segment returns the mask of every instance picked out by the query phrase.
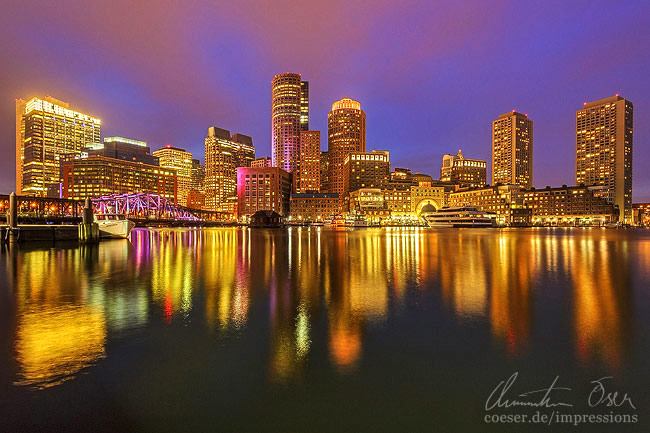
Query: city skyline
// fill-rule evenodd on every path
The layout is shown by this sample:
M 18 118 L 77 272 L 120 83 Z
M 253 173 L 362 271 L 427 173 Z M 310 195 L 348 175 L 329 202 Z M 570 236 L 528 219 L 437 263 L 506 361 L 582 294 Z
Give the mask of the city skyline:
M 188 56 L 197 56 L 195 64 L 178 79 L 163 71 L 151 83 L 143 82 L 140 67 L 147 72 L 150 55 L 144 52 L 144 40 L 137 40 L 133 48 L 110 46 L 111 40 L 99 43 L 96 65 L 73 69 L 77 60 L 70 58 L 73 48 L 81 48 L 90 42 L 75 41 L 70 48 L 63 43 L 86 33 L 94 43 L 94 30 L 83 28 L 49 31 L 50 42 L 67 61 L 30 58 L 7 65 L 0 115 L 1 149 L 14 153 L 14 99 L 48 95 L 68 101 L 77 110 L 90 113 L 102 120 L 102 136 L 120 135 L 148 141 L 153 151 L 168 144 L 186 149 L 200 158 L 207 126 L 218 125 L 252 135 L 258 157 L 271 155 L 270 130 L 269 79 L 284 70 L 299 73 L 310 83 L 310 129 L 325 131 L 330 104 L 346 95 L 360 102 L 367 115 L 367 148 L 390 150 L 392 167 L 406 167 L 438 177 L 442 155 L 462 149 L 470 157 L 490 161 L 490 122 L 500 114 L 513 109 L 528 113 L 535 121 L 534 187 L 574 185 L 575 155 L 575 113 L 586 102 L 606 98 L 618 93 L 634 102 L 636 114 L 634 125 L 634 202 L 650 202 L 650 172 L 643 168 L 650 156 L 649 146 L 650 92 L 643 82 L 649 68 L 643 54 L 650 45 L 648 30 L 640 26 L 646 6 L 640 3 L 629 3 L 613 10 L 586 4 L 554 17 L 552 6 L 547 13 L 532 7 L 531 16 L 560 31 L 566 46 L 546 34 L 547 28 L 520 28 L 531 53 L 496 56 L 504 68 L 516 71 L 521 77 L 516 81 L 496 73 L 496 60 L 484 63 L 480 34 L 504 47 L 525 42 L 506 40 L 505 35 L 479 22 L 473 34 L 465 34 L 467 24 L 454 24 L 441 43 L 415 57 L 417 46 L 403 54 L 399 50 L 418 35 L 412 29 L 387 45 L 387 53 L 409 61 L 399 68 L 386 65 L 386 60 L 378 57 L 371 36 L 382 42 L 395 31 L 383 37 L 376 27 L 386 19 L 381 12 L 368 12 L 367 22 L 346 34 L 364 34 L 363 42 L 324 62 L 317 51 L 331 49 L 310 39 L 314 51 L 291 57 L 272 36 L 267 43 L 281 52 L 277 59 L 264 56 L 253 60 L 252 41 L 261 40 L 259 33 L 238 41 L 223 40 L 222 45 L 232 47 L 225 53 L 254 63 L 257 71 L 238 74 L 237 62 L 228 62 L 233 68 L 217 74 L 217 84 L 204 88 L 203 67 L 214 73 L 217 68 L 190 49 Z M 1 163 L 0 188 L 7 193 L 14 188 L 13 158 L 5 158 Z M 625 19 L 628 24 L 606 37 L 598 35 L 598 27 L 616 18 Z M 0 52 L 6 57 L 18 46 L 7 33 L 0 41 Z M 43 41 L 34 35 L 49 28 L 46 24 L 20 43 L 29 48 Z M 441 8 L 440 16 L 455 17 L 466 11 L 463 7 Z M 200 74 L 195 86 L 179 89 L 174 87 L 194 74 Z M 598 63 L 603 50 L 614 55 L 612 64 Z M 397 15 L 397 30 L 415 18 Z M 135 60 L 134 65 L 114 63 L 116 55 Z M 359 51 L 365 53 L 363 68 L 351 55 Z M 468 19 L 476 24 L 481 7 L 475 7 Z M 66 23 L 74 19 L 59 11 L 55 15 Z M 29 3 L 7 15 L 27 13 Z M 478 71 L 468 73 L 461 66 L 473 63 Z M 431 18 L 433 9 L 422 7 L 422 16 Z M 263 27 L 279 30 L 276 25 L 263 20 Z M 369 59 L 383 70 L 366 68 Z M 336 46 L 346 42 L 338 36 L 331 42 Z M 172 59 L 162 66 L 178 67 Z M 350 67 L 342 73 L 339 60 Z M 452 35 L 461 35 L 461 42 L 452 41 Z M 47 60 L 51 66 L 47 73 L 42 67 Z M 137 7 L 134 15 L 141 17 L 144 11 Z M 554 69 L 541 65 L 545 58 Z M 456 119 L 460 110 L 465 115 L 462 121 Z M 115 25 L 115 15 L 109 15 L 108 20 Z M 235 98 L 245 84 L 249 87 Z M 578 19 L 585 13 L 591 20 Z M 184 33 L 179 44 L 187 42 Z M 425 73 L 416 70 L 424 64 Z M 384 4 L 379 10 L 391 10 Z M 226 14 L 238 13 L 228 8 Z M 459 59 L 468 55 L 474 60 Z M 503 11 L 501 3 L 494 8 Z M 439 16 L 434 22 L 445 22 Z

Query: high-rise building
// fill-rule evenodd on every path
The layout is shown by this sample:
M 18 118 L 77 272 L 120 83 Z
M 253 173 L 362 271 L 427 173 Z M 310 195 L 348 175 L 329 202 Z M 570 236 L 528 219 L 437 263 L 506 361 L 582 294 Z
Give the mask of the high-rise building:
M 320 191 L 320 170 L 321 172 L 320 159 L 321 154 L 320 145 L 320 131 L 315 131 L 301 130 L 300 149 L 300 169 L 298 179 L 298 191 L 303 193 Z
M 388 151 L 382 151 L 374 150 L 371 152 L 351 152 L 345 157 L 343 170 L 344 192 L 345 195 L 362 188 L 378 188 L 382 190 L 386 188 L 390 178 L 390 163 Z
M 263 156 L 265 157 L 259 157 L 255 159 L 252 161 L 250 166 L 253 167 L 261 168 L 268 167 L 272 167 L 272 158 L 268 156 Z
M 481 160 L 464 158 L 460 149 L 457 155 L 445 154 L 443 158 L 441 169 L 440 181 L 447 182 L 451 182 L 457 184 L 462 188 L 483 188 L 486 184 L 486 175 L 487 165 L 486 161 Z
M 330 155 L 328 151 L 321 151 L 320 156 L 320 192 L 324 193 L 328 193 L 330 191 L 329 174 L 330 170 L 329 169 L 329 155 Z
M 300 120 L 301 124 L 301 128 L 304 132 L 309 130 L 309 82 L 305 81 L 301 81 L 301 116 Z
M 237 188 L 237 167 L 247 167 L 255 158 L 255 151 L 251 140 L 246 140 L 241 137 L 251 138 L 237 133 L 232 138 L 229 131 L 216 127 L 209 127 L 205 142 L 205 209 L 230 213 L 234 215 L 235 211 Z
M 192 159 L 191 183 L 190 190 L 188 194 L 186 206 L 195 209 L 205 209 L 205 166 L 201 163 L 199 159 Z
M 159 166 L 174 169 L 177 174 L 177 203 L 183 206 L 187 206 L 187 202 L 188 196 L 192 187 L 192 178 L 193 162 L 192 153 L 180 148 L 169 145 L 155 151 L 152 154 L 159 159 Z
M 498 119 L 492 122 L 492 184 L 518 185 L 524 188 L 531 188 L 533 183 L 533 121 L 526 115 L 514 111 L 500 115 Z
M 610 203 L 618 206 L 619 212 L 619 221 L 632 224 L 632 174 L 633 152 L 633 104 L 620 96 L 615 96 L 584 104 L 583 109 L 576 111 L 576 172 L 575 177 L 577 185 L 601 185 L 607 187 L 607 198 Z
M 38 196 L 46 196 L 48 189 L 57 190 L 61 182 L 60 161 L 63 156 L 68 154 L 79 155 L 88 143 L 99 143 L 101 139 L 101 120 L 94 117 L 71 109 L 69 103 L 50 97 L 41 99 L 35 97 L 26 102 L 22 99 L 16 100 L 16 189 L 18 194 Z
M 87 143 L 83 150 L 82 155 L 86 154 L 90 156 L 98 155 L 127 161 L 140 162 L 151 165 L 159 165 L 158 158 L 150 154 L 150 149 L 145 141 L 136 140 L 122 137 L 105 137 L 102 143 Z
M 239 218 L 248 217 L 260 210 L 272 210 L 283 216 L 288 216 L 290 208 L 291 180 L 290 174 L 283 170 L 277 167 L 263 168 L 241 167 L 237 169 L 237 202 L 238 210 L 237 214 Z
M 290 173 L 297 171 L 300 157 L 300 130 L 308 130 L 308 83 L 301 80 L 301 74 L 289 73 L 275 75 L 271 82 L 272 90 L 272 166 L 281 168 Z
M 177 183 L 175 170 L 145 163 L 107 157 L 99 154 L 84 156 L 70 154 L 63 157 L 61 161 L 62 183 L 62 197 L 65 198 L 78 200 L 114 194 L 126 194 L 141 193 L 156 194 L 172 201 L 176 200 Z
M 360 103 L 349 98 L 344 98 L 333 103 L 331 111 L 328 114 L 328 142 L 329 164 L 329 192 L 336 193 L 342 198 L 344 192 L 343 167 L 346 156 L 352 152 L 366 152 L 366 115 L 361 109 Z

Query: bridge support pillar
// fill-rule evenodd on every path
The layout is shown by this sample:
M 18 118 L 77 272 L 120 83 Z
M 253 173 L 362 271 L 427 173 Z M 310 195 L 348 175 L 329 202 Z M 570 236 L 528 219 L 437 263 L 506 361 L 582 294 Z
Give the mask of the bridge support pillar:
M 3 239 L 9 242 L 13 242 L 17 241 L 19 236 L 18 219 L 18 213 L 17 198 L 15 192 L 12 192 L 9 197 L 9 208 L 7 214 L 7 220 L 8 226 L 5 235 L 6 239 Z
M 79 225 L 78 230 L 78 235 L 79 243 L 87 244 L 88 243 L 95 243 L 99 242 L 99 225 L 93 221 L 93 213 L 92 204 L 90 198 L 85 198 L 85 204 L 82 215 L 82 224 Z

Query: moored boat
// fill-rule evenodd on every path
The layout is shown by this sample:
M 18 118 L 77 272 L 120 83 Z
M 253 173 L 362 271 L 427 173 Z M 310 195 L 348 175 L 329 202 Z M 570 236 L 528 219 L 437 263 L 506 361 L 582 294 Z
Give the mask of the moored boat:
M 464 206 L 460 207 L 444 207 L 435 212 L 426 213 L 422 216 L 429 227 L 492 227 L 496 226 L 496 215 L 490 212 L 480 211 L 475 207 Z
M 127 238 L 132 230 L 135 226 L 134 222 L 126 218 L 126 216 L 122 214 L 95 214 L 94 218 L 99 227 L 100 238 Z

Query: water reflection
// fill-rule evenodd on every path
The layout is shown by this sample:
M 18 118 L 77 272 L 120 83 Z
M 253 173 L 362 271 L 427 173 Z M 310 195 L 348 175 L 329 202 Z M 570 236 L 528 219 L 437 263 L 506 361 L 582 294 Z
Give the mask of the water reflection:
M 331 367 L 342 375 L 358 371 L 364 358 L 364 337 L 370 328 L 389 325 L 393 316 L 408 314 L 405 305 L 410 299 L 415 308 L 432 308 L 422 299 L 438 297 L 460 326 L 475 326 L 488 328 L 496 351 L 508 357 L 522 357 L 534 343 L 535 327 L 555 326 L 564 335 L 573 335 L 576 363 L 587 366 L 598 362 L 613 370 L 620 367 L 630 349 L 634 315 L 630 264 L 636 260 L 643 265 L 650 262 L 649 242 L 628 242 L 626 235 L 609 231 L 489 230 L 455 230 L 389 229 L 329 230 L 318 228 L 294 228 L 283 230 L 218 229 L 134 230 L 130 241 L 104 242 L 97 247 L 32 249 L 20 247 L 4 253 L 1 267 L 16 305 L 15 360 L 18 370 L 15 384 L 44 387 L 60 384 L 107 357 L 106 342 L 146 331 L 146 327 L 196 323 L 229 339 L 247 334 L 249 321 L 264 322 L 265 332 L 255 340 L 268 346 L 267 379 L 280 383 L 302 380 L 311 358 L 324 350 Z M 543 299 L 562 320 L 534 314 Z M 406 337 L 422 330 L 400 329 L 395 331 Z M 430 310 L 425 314 L 440 315 L 440 311 Z

